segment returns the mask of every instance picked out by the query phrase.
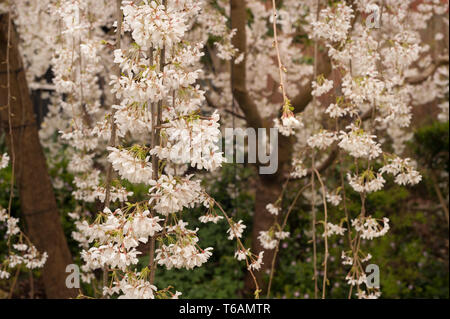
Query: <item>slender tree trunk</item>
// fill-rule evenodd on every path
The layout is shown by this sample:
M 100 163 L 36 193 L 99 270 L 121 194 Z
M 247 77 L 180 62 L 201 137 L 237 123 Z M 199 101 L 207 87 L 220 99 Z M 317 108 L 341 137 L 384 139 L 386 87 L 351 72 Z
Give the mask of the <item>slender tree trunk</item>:
M 26 80 L 25 73 L 18 48 L 18 38 L 13 28 L 10 32 L 9 60 L 12 122 L 12 146 L 9 126 L 7 78 L 6 54 L 8 39 L 8 15 L 0 15 L 0 123 L 6 134 L 7 145 L 9 150 L 14 146 L 15 160 L 15 176 L 19 193 L 22 216 L 25 222 L 28 235 L 39 251 L 46 251 L 49 257 L 42 271 L 46 294 L 47 298 L 68 298 L 77 296 L 77 291 L 66 287 L 65 283 L 66 275 L 65 270 L 67 265 L 72 263 L 71 255 L 64 235 L 50 178 L 48 174 L 45 157 L 39 141 L 37 124 Z

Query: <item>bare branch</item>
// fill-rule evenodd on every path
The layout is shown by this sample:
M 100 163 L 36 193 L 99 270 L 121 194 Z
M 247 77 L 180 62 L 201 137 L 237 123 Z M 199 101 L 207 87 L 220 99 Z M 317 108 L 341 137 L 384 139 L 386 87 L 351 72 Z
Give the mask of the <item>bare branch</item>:
M 406 78 L 406 82 L 413 85 L 417 85 L 422 83 L 424 82 L 431 76 L 435 73 L 438 68 L 444 65 L 448 65 L 449 63 L 449 57 L 447 56 L 442 56 L 434 63 L 427 68 L 419 75 Z
M 223 106 L 219 106 L 216 104 L 214 102 L 209 95 L 205 95 L 206 101 L 208 106 L 215 109 L 219 109 L 222 110 L 227 113 L 233 115 L 238 118 L 245 120 L 246 120 L 245 116 L 242 115 L 232 111 Z

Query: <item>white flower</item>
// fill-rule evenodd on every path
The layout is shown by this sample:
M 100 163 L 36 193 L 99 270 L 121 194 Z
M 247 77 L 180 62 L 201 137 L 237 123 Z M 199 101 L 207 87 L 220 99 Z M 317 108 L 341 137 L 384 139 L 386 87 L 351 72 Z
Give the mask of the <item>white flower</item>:
M 341 195 L 337 194 L 331 194 L 327 192 L 326 194 L 326 198 L 328 202 L 335 206 L 338 206 L 340 203 L 342 199 Z
M 349 183 L 355 191 L 360 193 L 364 192 L 369 193 L 378 191 L 382 189 L 384 185 L 385 181 L 381 174 L 377 174 L 376 176 L 373 176 L 369 173 L 365 175 L 359 176 L 357 175 L 353 176 L 348 172 L 347 177 Z
M 9 279 L 10 277 L 10 273 L 6 271 L 2 270 L 0 270 L 0 279 Z
M 135 239 L 140 241 L 146 243 L 148 237 L 152 237 L 163 229 L 159 223 L 163 221 L 163 219 L 156 217 L 151 217 L 149 211 L 145 209 L 145 211 L 134 214 L 132 219 L 126 221 L 123 227 L 123 235 L 127 236 L 131 236 Z M 137 247 L 137 242 L 133 246 L 133 247 Z
M 269 231 L 260 231 L 258 238 L 260 242 L 264 249 L 273 249 L 275 248 L 277 244 L 277 240 L 274 237 L 274 236 L 273 232 Z
M 371 240 L 383 236 L 388 232 L 390 228 L 389 223 L 389 219 L 385 217 L 382 219 L 383 225 L 381 226 L 378 220 L 369 216 L 370 217 L 363 217 L 355 219 L 351 221 L 352 225 L 355 229 L 357 231 L 361 233 L 361 238 Z
M 149 189 L 150 197 L 149 204 L 152 205 L 157 212 L 165 216 L 171 213 L 175 213 L 181 211 L 184 207 L 188 208 L 192 208 L 199 203 L 204 202 L 204 193 L 199 181 L 191 181 L 190 179 L 192 175 L 177 179 L 170 175 L 161 175 L 158 181 L 151 180 L 149 185 L 153 186 Z
M 213 247 L 209 247 L 205 249 L 200 249 L 197 244 L 198 240 L 196 233 L 199 229 L 193 230 L 189 230 L 184 227 L 188 224 L 180 220 L 176 226 L 170 227 L 167 230 L 169 234 L 173 233 L 176 237 L 175 243 L 167 245 L 162 245 L 161 248 L 156 250 L 156 259 L 159 265 L 163 265 L 168 269 L 176 268 L 178 269 L 182 268 L 191 269 L 195 267 L 199 267 L 206 262 L 212 254 Z
M 324 130 L 319 133 L 316 134 L 309 137 L 307 141 L 308 145 L 312 148 L 317 148 L 321 150 L 323 150 L 329 147 L 337 138 L 334 132 L 329 132 L 325 130 Z
M 246 225 L 242 224 L 242 220 L 240 220 L 236 223 L 232 221 L 231 222 L 231 226 L 227 231 L 228 235 L 228 239 L 231 240 L 236 237 L 237 238 L 241 238 L 243 232 L 246 227 Z
M 302 160 L 294 158 L 292 162 L 292 165 L 294 169 L 290 176 L 293 178 L 300 178 L 306 176 L 308 173 L 308 171 L 305 166 Z
M 75 153 L 71 158 L 67 168 L 69 172 L 76 173 L 81 173 L 89 171 L 92 168 L 93 164 L 93 159 L 92 161 L 93 154 L 89 154 Z
M 8 166 L 10 158 L 9 157 L 7 153 L 4 153 L 0 158 L 0 169 L 6 168 Z
M 279 232 L 275 232 L 275 237 L 279 239 L 280 240 L 282 240 L 288 238 L 290 236 L 290 232 L 278 231 Z
M 413 185 L 418 184 L 421 180 L 422 178 L 418 171 L 413 170 L 407 173 L 401 173 L 396 176 L 395 181 L 397 184 L 402 185 L 406 185 L 408 184 Z
M 298 118 L 290 111 L 284 113 L 281 117 L 281 121 L 277 118 L 274 119 L 274 128 L 277 128 L 282 135 L 287 136 L 294 135 L 297 129 L 303 127 L 303 123 L 301 122 L 300 118 Z
M 341 131 L 339 138 L 341 140 L 338 145 L 343 149 L 350 153 L 350 155 L 356 158 L 362 158 L 374 159 L 378 157 L 382 152 L 380 144 L 377 143 L 373 140 L 377 137 L 373 135 L 369 135 L 359 128 L 353 124 L 352 124 L 347 127 L 351 131 L 348 133 Z
M 128 267 L 132 265 L 136 265 L 139 261 L 137 257 L 141 253 L 134 248 L 130 249 L 126 249 L 124 246 L 113 243 L 108 243 L 108 244 L 90 248 L 88 251 L 83 250 L 81 254 L 82 259 L 84 260 L 88 269 L 93 270 L 106 267 L 106 266 L 119 269 L 125 271 Z
M 268 210 L 270 214 L 277 216 L 279 214 L 280 210 L 280 208 L 276 206 L 271 203 L 270 203 L 266 205 L 266 209 Z
M 131 279 L 126 276 L 119 283 L 120 290 L 124 293 L 117 298 L 122 299 L 154 299 L 154 293 L 158 289 L 153 285 L 151 285 L 148 281 L 141 279 L 134 279 L 136 278 Z M 135 276 L 138 277 L 138 275 Z
M 328 108 L 324 112 L 330 116 L 330 118 L 338 118 L 346 115 L 348 111 L 344 108 L 342 108 L 337 104 L 330 104 Z
M 395 176 L 395 182 L 400 185 L 408 185 L 406 184 L 415 185 L 421 181 L 422 177 L 419 172 L 415 170 L 414 165 L 410 158 L 402 159 L 398 157 L 393 158 L 388 160 L 388 164 L 384 166 L 380 169 L 380 173 L 389 173 Z
M 210 214 L 207 214 L 199 217 L 200 222 L 204 223 L 213 222 L 211 223 L 218 224 L 216 223 L 225 217 L 222 216 Z
M 331 80 L 323 79 L 322 80 L 320 85 L 315 81 L 312 82 L 312 86 L 313 90 L 311 94 L 314 96 L 319 97 L 329 92 L 333 88 L 334 84 L 335 83 Z
M 168 50 L 175 44 L 181 41 L 187 28 L 185 15 L 181 11 L 171 10 L 165 10 L 164 5 L 158 5 L 156 1 L 152 1 L 148 4 L 141 5 L 137 5 L 130 1 L 125 1 L 123 5 L 124 18 L 125 28 L 132 31 L 132 37 L 143 50 L 147 50 L 151 47 L 161 47 L 166 46 Z
M 131 152 L 126 150 L 121 150 L 112 147 L 108 147 L 110 154 L 108 155 L 108 159 L 111 163 L 114 169 L 118 172 L 121 177 L 126 179 L 133 183 L 144 183 L 149 184 L 152 179 L 153 170 L 150 162 L 148 157 L 141 159 Z
M 381 292 L 380 291 L 376 291 L 368 293 L 365 292 L 367 291 L 362 290 L 358 290 L 356 294 L 359 300 L 360 299 L 377 299 L 381 296 Z
M 328 222 L 327 225 L 327 232 L 325 235 L 325 231 L 324 234 L 322 235 L 324 238 L 326 234 L 328 237 L 329 237 L 334 234 L 343 236 L 345 231 L 346 231 L 346 228 L 341 227 L 340 225 L 336 225 Z
M 172 295 L 171 299 L 179 299 L 179 295 L 180 296 L 183 294 L 181 292 L 177 291 L 176 290 L 175 294 Z
M 183 119 L 172 121 L 168 127 L 164 129 L 169 137 L 168 144 L 164 147 L 156 147 L 149 153 L 153 155 L 157 154 L 160 159 L 167 159 L 178 164 L 189 163 L 193 167 L 200 169 L 204 169 L 212 171 L 220 167 L 225 160 L 221 151 L 220 153 L 218 144 L 221 133 L 219 129 L 219 115 L 217 111 L 208 119 L 191 120 Z
M 248 267 L 249 270 L 260 270 L 261 267 L 263 263 L 263 259 L 264 251 L 261 251 L 258 255 L 258 256 L 257 260 L 253 261 Z
M 12 217 L 10 217 L 6 219 L 7 229 L 6 234 L 7 236 L 11 236 L 16 235 L 20 233 L 20 229 L 18 226 L 19 219 Z
M 318 39 L 323 39 L 327 40 L 331 42 L 339 42 L 344 41 L 347 37 L 347 33 L 351 26 L 351 19 L 354 17 L 352 8 L 344 3 L 338 3 L 336 7 L 333 8 L 329 7 L 321 10 L 319 16 L 319 20 L 312 23 L 312 37 Z
M 246 260 L 247 256 L 251 256 L 250 251 L 249 249 L 244 250 L 240 249 L 235 252 L 235 258 L 239 261 Z
M 355 286 L 359 286 L 367 282 L 367 278 L 366 274 L 362 273 L 364 274 L 359 274 L 361 275 L 357 278 L 356 279 L 354 274 L 353 276 L 349 274 L 348 274 L 345 279 L 349 285 Z
M 353 259 L 349 256 L 343 251 L 342 252 L 341 256 L 342 262 L 342 264 L 345 265 L 353 265 Z
M 13 246 L 16 250 L 21 251 L 26 251 L 28 249 L 28 245 L 24 244 L 13 244 Z

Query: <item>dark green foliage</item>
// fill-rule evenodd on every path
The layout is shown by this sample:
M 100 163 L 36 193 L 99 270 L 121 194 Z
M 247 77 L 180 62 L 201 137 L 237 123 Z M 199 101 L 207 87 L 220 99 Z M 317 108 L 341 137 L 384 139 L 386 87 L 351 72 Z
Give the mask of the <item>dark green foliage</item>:
M 418 129 L 414 135 L 414 140 L 411 144 L 411 147 L 415 154 L 417 159 L 427 168 L 441 168 L 449 171 L 449 122 L 442 123 L 437 121 L 432 124 Z

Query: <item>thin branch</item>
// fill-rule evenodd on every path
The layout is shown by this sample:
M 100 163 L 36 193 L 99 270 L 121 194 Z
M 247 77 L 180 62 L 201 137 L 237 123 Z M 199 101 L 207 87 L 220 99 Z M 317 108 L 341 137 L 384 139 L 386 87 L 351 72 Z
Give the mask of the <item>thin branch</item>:
M 20 272 L 21 268 L 19 264 L 17 267 L 17 268 L 13 281 L 8 297 L 8 299 L 11 299 L 13 295 L 16 285 Z
M 325 190 L 325 187 L 318 171 L 316 170 L 315 169 L 315 173 L 321 185 L 322 191 L 322 196 L 324 208 L 324 215 L 325 213 L 324 220 L 324 232 L 325 236 L 324 241 L 325 241 L 325 245 L 324 268 L 323 286 L 322 289 L 322 299 L 325 299 L 326 294 L 327 274 L 328 249 L 328 215 Z
M 306 188 L 310 187 L 311 185 L 312 184 L 307 184 L 299 190 L 299 191 L 296 195 L 287 212 L 280 230 L 282 232 L 285 228 L 287 224 L 287 221 L 294 207 L 300 196 Z M 275 264 L 277 255 L 279 251 L 279 246 L 281 241 L 278 237 L 277 242 L 277 243 L 271 265 L 271 269 L 269 281 L 268 285 L 267 298 L 270 298 L 271 288 L 275 270 Z
M 246 117 L 233 111 L 226 108 L 227 107 L 222 107 L 215 104 L 212 100 L 210 96 L 206 95 L 205 94 L 205 98 L 208 106 L 212 108 L 222 110 L 227 113 L 241 119 L 246 120 Z
M 156 127 L 153 128 L 153 133 L 152 141 L 155 147 L 160 144 L 161 136 L 160 137 L 161 132 L 162 114 L 163 100 L 160 100 L 157 105 L 156 116 Z M 154 283 L 156 269 L 157 265 L 154 261 L 155 247 L 155 238 L 151 238 L 150 262 L 149 266 L 151 271 L 150 274 L 150 284 Z M 153 178 L 156 182 L 159 178 L 159 161 L 158 157 L 155 153 L 152 157 Z M 159 62 L 160 72 L 163 74 L 166 61 L 166 49 L 164 45 L 160 52 L 160 58 Z M 162 3 L 166 8 L 167 0 L 163 0 Z M 173 103 L 175 103 L 175 96 L 173 96 Z M 152 116 L 154 115 L 152 109 Z M 154 125 L 155 121 L 151 124 Z
M 441 206 L 444 211 L 447 222 L 448 227 L 449 225 L 449 212 L 448 208 L 438 184 L 437 178 L 432 170 L 430 170 L 430 174 L 433 185 L 434 188 L 436 192 Z
M 281 58 L 278 40 L 277 25 L 277 16 L 278 18 L 276 4 L 275 0 L 272 0 L 273 20 L 274 43 L 274 45 L 276 49 L 278 66 L 279 71 L 280 83 L 280 87 L 282 92 L 284 105 L 286 105 L 290 104 L 289 100 L 287 96 L 286 90 L 284 82 L 284 77 L 285 69 L 282 63 Z
M 116 0 L 116 11 L 117 27 L 115 48 L 120 50 L 121 46 L 121 36 L 123 15 L 121 7 L 121 0 Z M 111 186 L 113 170 L 111 162 L 108 162 L 107 172 L 106 172 L 105 195 L 105 199 L 104 206 L 109 208 L 110 204 L 111 196 Z M 111 124 L 111 134 L 110 139 L 108 145 L 111 147 L 115 147 L 116 143 L 116 133 L 117 127 L 115 121 L 115 113 L 117 109 L 113 108 L 111 114 L 110 122 Z M 108 275 L 108 270 L 104 268 L 103 273 L 103 287 L 107 287 Z M 116 67 L 116 76 L 120 77 L 120 67 L 118 64 Z M 115 104 L 119 104 L 119 102 L 116 95 L 114 96 Z
M 311 178 L 311 185 L 312 199 L 311 203 L 312 215 L 312 230 L 313 252 L 313 265 L 314 273 L 313 277 L 314 281 L 314 294 L 316 300 L 318 297 L 318 289 L 317 266 L 317 254 L 316 231 L 316 210 L 315 203 L 316 205 L 315 190 L 315 175 L 316 174 L 312 173 Z M 317 78 L 318 58 L 318 43 L 319 42 L 315 41 L 314 46 L 314 72 L 313 76 L 314 80 Z M 315 130 L 316 108 L 315 101 L 315 97 L 312 97 L 313 106 L 313 112 L 312 127 L 313 133 Z M 311 155 L 312 165 L 311 169 L 313 173 L 316 169 L 315 165 L 316 157 L 316 153 L 313 147 Z M 320 0 L 317 0 L 316 19 L 317 20 L 319 19 L 320 7 Z
M 117 27 L 116 38 L 115 49 L 121 49 L 121 35 L 123 15 L 121 8 L 121 0 L 116 0 L 116 11 Z M 113 171 L 112 167 L 112 163 L 109 163 L 107 168 L 105 188 L 105 207 L 109 207 L 110 203 L 110 196 L 112 176 Z M 108 145 L 111 147 L 115 147 L 116 143 L 116 135 L 117 127 L 115 121 L 115 113 L 117 109 L 113 108 L 110 116 L 111 116 L 110 120 L 111 126 L 111 134 L 110 139 Z M 120 77 L 120 67 L 118 64 L 116 67 L 116 76 Z M 116 104 L 120 104 L 116 96 L 114 98 Z

